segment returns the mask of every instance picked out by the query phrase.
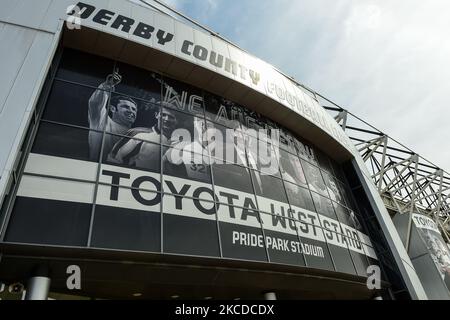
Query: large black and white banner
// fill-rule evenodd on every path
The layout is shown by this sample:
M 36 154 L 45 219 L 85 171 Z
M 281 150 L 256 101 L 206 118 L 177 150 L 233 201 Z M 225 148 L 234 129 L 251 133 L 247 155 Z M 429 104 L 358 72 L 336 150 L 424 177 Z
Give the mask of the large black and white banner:
M 32 147 L 7 229 L 6 241 L 13 242 L 157 252 L 281 263 L 362 275 L 366 275 L 367 266 L 375 263 L 377 258 L 370 240 L 366 235 L 352 197 L 339 166 L 321 152 L 272 121 L 233 102 L 174 80 L 120 63 L 74 51 L 65 50 Z
M 430 218 L 423 215 L 417 214 L 413 214 L 413 221 L 426 245 L 426 246 L 437 269 L 442 279 L 450 290 L 450 251 L 447 245 L 442 237 L 440 232 L 435 222 Z

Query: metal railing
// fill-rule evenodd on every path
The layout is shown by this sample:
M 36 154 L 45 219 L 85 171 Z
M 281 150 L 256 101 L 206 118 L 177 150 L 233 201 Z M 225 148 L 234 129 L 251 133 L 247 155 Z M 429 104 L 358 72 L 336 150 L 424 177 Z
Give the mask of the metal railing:
M 353 142 L 362 157 L 387 208 L 400 213 L 421 213 L 434 219 L 447 242 L 450 242 L 450 174 L 444 170 L 416 153 L 399 142 L 348 111 L 334 104 L 330 106 L 329 100 L 324 99 L 328 103 L 322 104 L 335 118 Z

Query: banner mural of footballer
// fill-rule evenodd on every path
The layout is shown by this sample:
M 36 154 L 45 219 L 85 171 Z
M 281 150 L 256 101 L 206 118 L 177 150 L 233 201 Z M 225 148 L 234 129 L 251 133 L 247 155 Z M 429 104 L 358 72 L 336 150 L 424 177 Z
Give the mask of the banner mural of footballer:
M 413 214 L 413 221 L 419 232 L 443 281 L 446 285 L 450 291 L 450 251 L 443 238 L 436 224 L 432 219 L 420 214 Z
M 378 263 L 377 258 L 342 176 L 338 165 L 319 151 L 268 119 L 233 102 L 172 79 L 117 62 L 66 49 L 50 93 L 23 176 L 6 235 L 6 241 L 182 254 L 269 262 L 302 266 L 366 276 L 367 265 Z

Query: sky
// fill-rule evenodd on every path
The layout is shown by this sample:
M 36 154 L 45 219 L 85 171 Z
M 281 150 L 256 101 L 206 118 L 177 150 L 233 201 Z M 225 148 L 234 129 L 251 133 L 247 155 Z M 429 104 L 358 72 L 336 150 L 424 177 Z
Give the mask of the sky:
M 250 53 L 262 59 L 370 123 L 443 169 L 450 173 L 450 129 L 447 124 L 450 117 L 450 1 L 445 0 L 276 0 L 166 0 L 164 2 L 228 39 Z

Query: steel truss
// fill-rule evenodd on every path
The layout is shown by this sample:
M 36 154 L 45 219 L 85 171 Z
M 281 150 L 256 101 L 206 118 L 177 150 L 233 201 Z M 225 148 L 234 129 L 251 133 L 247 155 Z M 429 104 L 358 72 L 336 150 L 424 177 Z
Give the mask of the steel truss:
M 407 147 L 353 114 L 320 95 L 315 93 L 322 106 L 331 113 L 350 138 L 361 155 L 386 206 L 390 212 L 397 212 L 410 214 L 414 212 L 421 213 L 434 219 L 442 233 L 445 240 L 450 244 L 450 174 L 419 155 Z

